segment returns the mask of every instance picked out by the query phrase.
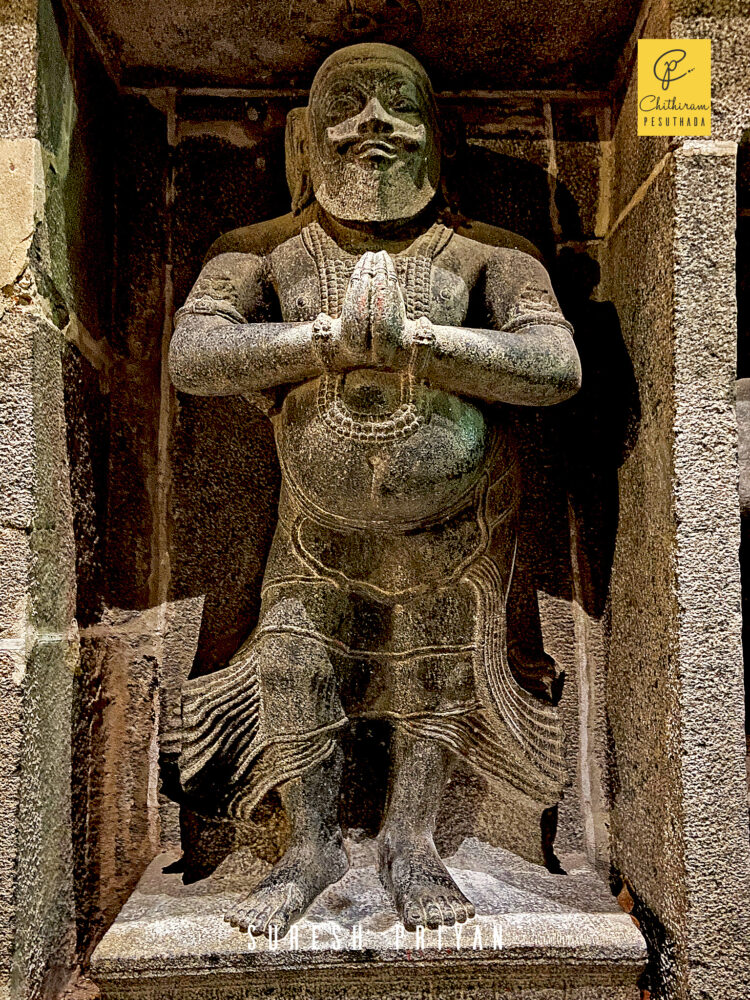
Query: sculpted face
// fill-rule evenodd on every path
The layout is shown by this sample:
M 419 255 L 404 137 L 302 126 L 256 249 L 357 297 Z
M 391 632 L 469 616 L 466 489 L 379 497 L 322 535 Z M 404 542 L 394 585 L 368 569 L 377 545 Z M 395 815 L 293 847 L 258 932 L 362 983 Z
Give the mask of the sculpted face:
M 361 45 L 342 50 L 324 62 L 312 86 L 309 108 L 309 164 L 314 193 L 321 206 L 336 218 L 346 221 L 376 222 L 409 219 L 426 207 L 437 191 L 440 165 L 439 140 L 433 99 L 428 78 L 420 65 L 404 51 L 385 45 Z

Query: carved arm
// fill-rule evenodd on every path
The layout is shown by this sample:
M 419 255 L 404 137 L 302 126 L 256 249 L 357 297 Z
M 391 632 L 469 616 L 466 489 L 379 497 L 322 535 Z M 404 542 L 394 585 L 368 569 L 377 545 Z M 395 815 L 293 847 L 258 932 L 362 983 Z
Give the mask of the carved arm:
M 487 329 L 434 325 L 424 317 L 411 321 L 407 319 L 393 263 L 386 253 L 366 254 L 362 262 L 373 276 L 370 280 L 369 309 L 373 364 L 382 368 L 410 369 L 415 375 L 449 391 L 494 402 L 538 406 L 555 404 L 568 398 L 580 389 L 581 369 L 570 326 L 561 313 L 544 268 L 533 258 L 517 251 L 495 251 L 487 264 L 485 278 L 485 303 L 491 327 Z
M 425 378 L 447 389 L 495 402 L 539 406 L 561 402 L 578 392 L 581 382 L 580 361 L 571 335 L 572 328 L 563 317 L 544 267 L 532 257 L 514 250 L 498 249 L 493 252 L 486 265 L 484 296 L 491 329 L 433 327 L 434 341 L 424 372 Z
M 239 323 L 216 315 L 184 314 L 177 323 L 169 351 L 169 370 L 172 381 L 180 391 L 201 395 L 231 395 L 257 392 L 282 384 L 308 380 L 321 372 L 322 366 L 313 346 L 313 323 Z
M 517 405 L 545 406 L 561 402 L 575 394 L 581 385 L 581 370 L 577 352 L 569 331 L 559 325 L 531 324 L 516 332 L 438 326 L 431 329 L 435 340 L 421 375 L 431 383 L 453 392 L 480 398 L 490 402 L 502 402 Z
M 281 385 L 305 381 L 318 375 L 328 366 L 344 371 L 368 364 L 367 328 L 358 317 L 359 304 L 355 299 L 356 282 L 347 297 L 341 319 L 335 319 L 322 315 L 312 322 L 273 322 L 276 298 L 264 259 L 248 254 L 227 253 L 212 259 L 203 269 L 184 306 L 177 312 L 175 330 L 170 346 L 169 369 L 173 384 L 182 391 L 202 395 L 251 394 Z

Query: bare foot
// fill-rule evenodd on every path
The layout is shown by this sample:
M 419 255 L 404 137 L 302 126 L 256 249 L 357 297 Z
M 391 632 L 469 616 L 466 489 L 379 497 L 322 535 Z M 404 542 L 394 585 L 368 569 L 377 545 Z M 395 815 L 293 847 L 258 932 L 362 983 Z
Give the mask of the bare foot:
M 464 922 L 475 915 L 475 908 L 459 889 L 441 860 L 430 835 L 412 839 L 396 838 L 385 833 L 379 837 L 379 870 L 381 878 L 407 930 L 413 931 L 418 925 L 432 928 Z
M 291 924 L 301 916 L 317 896 L 329 885 L 339 880 L 348 871 L 349 863 L 340 835 L 333 840 L 321 844 L 309 841 L 291 845 L 282 858 L 250 894 L 235 903 L 223 918 L 240 930 L 257 936 L 277 934 L 280 939 L 286 934 Z

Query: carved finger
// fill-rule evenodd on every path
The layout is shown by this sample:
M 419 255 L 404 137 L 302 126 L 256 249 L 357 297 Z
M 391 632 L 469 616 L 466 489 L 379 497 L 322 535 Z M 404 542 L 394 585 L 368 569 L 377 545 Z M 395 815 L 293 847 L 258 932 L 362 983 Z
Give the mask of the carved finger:
M 372 343 L 374 359 L 376 363 L 393 366 L 397 352 L 403 341 L 406 321 L 406 306 L 393 260 L 384 250 L 376 254 L 372 282 L 372 294 L 370 302 Z
M 369 349 L 370 337 L 370 302 L 372 294 L 372 278 L 375 254 L 367 251 L 357 262 L 345 294 L 341 314 L 341 329 L 343 346 L 353 360 L 363 361 Z

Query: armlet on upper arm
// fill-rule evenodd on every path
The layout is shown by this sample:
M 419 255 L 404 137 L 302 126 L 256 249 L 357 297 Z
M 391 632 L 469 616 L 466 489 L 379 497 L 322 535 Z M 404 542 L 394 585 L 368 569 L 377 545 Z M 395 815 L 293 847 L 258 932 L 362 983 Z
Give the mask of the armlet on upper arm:
M 502 248 L 494 252 L 487 265 L 485 292 L 488 312 L 496 327 L 504 332 L 516 332 L 531 326 L 559 326 L 572 333 L 572 326 L 564 317 L 552 288 L 548 273 L 542 264 L 534 258 L 520 251 Z
M 200 273 L 184 304 L 175 314 L 175 324 L 186 314 L 217 315 L 236 323 L 243 323 L 251 319 L 256 322 L 270 319 L 271 312 L 270 299 L 271 289 L 268 268 L 266 260 L 251 254 L 235 253 L 223 253 L 209 260 Z

